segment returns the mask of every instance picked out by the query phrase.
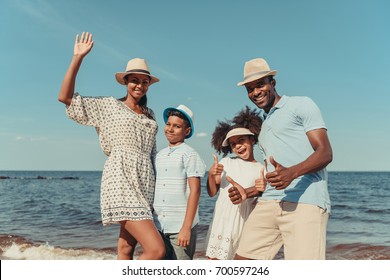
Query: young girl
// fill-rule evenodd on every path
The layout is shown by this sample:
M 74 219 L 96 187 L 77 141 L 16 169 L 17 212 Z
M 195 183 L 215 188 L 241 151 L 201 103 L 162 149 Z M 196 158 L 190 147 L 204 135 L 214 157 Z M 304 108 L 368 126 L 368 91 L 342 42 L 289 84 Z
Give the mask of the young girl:
M 247 106 L 231 122 L 219 122 L 212 136 L 212 145 L 219 154 L 223 153 L 224 158 L 219 162 L 214 154 L 214 165 L 209 169 L 207 186 L 208 194 L 212 197 L 219 193 L 215 206 L 213 219 L 208 231 L 206 255 L 208 259 L 218 259 L 222 260 L 233 259 L 238 246 L 239 240 L 244 223 L 250 213 L 253 209 L 258 195 L 263 191 L 265 186 L 263 174 L 264 170 L 263 165 L 255 160 L 253 150 L 254 145 L 259 141 L 257 140 L 261 127 L 261 120 L 255 110 L 250 110 Z M 240 192 L 242 199 L 240 204 L 234 205 L 229 198 L 228 189 L 235 186 Z M 236 156 L 234 157 L 224 157 L 228 154 L 233 152 Z
M 120 99 L 112 97 L 83 97 L 78 94 L 74 94 L 76 77 L 80 66 L 85 56 L 89 53 L 93 46 L 92 34 L 84 31 L 81 36 L 77 35 L 74 47 L 74 53 L 71 63 L 63 80 L 58 99 L 67 106 L 67 113 L 70 118 L 81 124 L 95 127 L 98 133 L 101 146 L 104 152 L 108 157 L 104 167 L 101 188 L 101 212 L 103 225 L 120 224 L 120 230 L 118 242 L 118 259 L 133 259 L 134 250 L 138 241 L 144 250 L 138 259 L 161 259 L 165 253 L 164 243 L 153 222 L 151 209 L 155 185 L 155 174 L 153 163 L 156 153 L 156 142 L 157 124 L 155 120 L 153 111 L 147 107 L 146 94 L 150 85 L 160 80 L 151 75 L 146 60 L 136 58 L 129 61 L 126 68 L 126 72 L 117 72 L 115 76 L 119 83 L 126 86 L 126 96 Z

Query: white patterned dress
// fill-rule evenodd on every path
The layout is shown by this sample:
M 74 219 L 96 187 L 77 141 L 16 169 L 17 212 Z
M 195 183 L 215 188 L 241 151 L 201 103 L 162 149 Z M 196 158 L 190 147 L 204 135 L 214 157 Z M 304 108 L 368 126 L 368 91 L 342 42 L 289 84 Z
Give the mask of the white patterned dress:
M 158 128 L 153 111 L 149 108 L 149 113 L 153 116 L 153 120 L 142 114 L 137 114 L 122 102 L 112 97 L 83 97 L 75 93 L 70 106 L 67 107 L 67 113 L 70 118 L 81 124 L 95 127 L 98 134 L 102 150 L 108 157 L 105 163 L 102 177 L 101 190 L 101 208 L 102 222 L 104 226 L 126 220 L 139 220 L 152 219 L 151 207 L 153 203 L 155 180 L 154 160 L 156 153 L 156 136 Z
M 240 236 L 245 222 L 255 205 L 257 198 L 250 198 L 238 205 L 234 205 L 230 200 L 228 190 L 232 185 L 226 180 L 226 176 L 229 176 L 243 187 L 246 188 L 254 186 L 256 179 L 260 178 L 262 164 L 258 162 L 249 162 L 237 157 L 232 158 L 226 157 L 219 162 L 225 167 L 221 177 L 221 181 L 218 198 L 216 202 L 212 221 L 210 225 L 206 239 L 207 248 L 206 249 L 206 256 L 210 258 L 214 258 L 222 260 L 232 260 L 238 248 Z

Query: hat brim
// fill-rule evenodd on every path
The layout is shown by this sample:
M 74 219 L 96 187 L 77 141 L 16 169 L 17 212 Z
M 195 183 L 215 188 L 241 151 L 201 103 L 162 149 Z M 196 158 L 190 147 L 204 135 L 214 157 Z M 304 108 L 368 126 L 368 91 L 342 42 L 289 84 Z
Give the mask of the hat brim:
M 171 111 L 177 111 L 181 113 L 186 117 L 190 124 L 191 129 L 190 133 L 184 138 L 186 139 L 190 138 L 193 134 L 194 130 L 194 127 L 192 119 L 185 111 L 175 108 L 171 107 L 164 109 L 163 116 L 164 122 L 166 123 L 168 119 L 168 112 Z
M 274 70 L 264 73 L 256 74 L 246 78 L 241 82 L 237 83 L 237 86 L 241 86 L 253 81 L 260 79 L 267 76 L 274 76 L 278 73 L 277 72 L 276 70 Z
M 150 78 L 150 85 L 152 84 L 160 81 L 157 77 L 143 73 L 144 72 L 130 72 L 132 73 L 126 72 L 117 72 L 115 75 L 115 77 L 118 83 L 123 84 L 121 85 L 126 85 L 125 81 L 125 77 L 131 74 L 140 74 L 151 77 Z
M 243 130 L 245 129 L 237 128 L 239 129 L 232 129 L 231 132 L 230 130 L 222 143 L 222 147 L 226 147 L 229 146 L 228 140 L 232 137 L 234 136 L 245 135 L 255 135 L 248 129 Z

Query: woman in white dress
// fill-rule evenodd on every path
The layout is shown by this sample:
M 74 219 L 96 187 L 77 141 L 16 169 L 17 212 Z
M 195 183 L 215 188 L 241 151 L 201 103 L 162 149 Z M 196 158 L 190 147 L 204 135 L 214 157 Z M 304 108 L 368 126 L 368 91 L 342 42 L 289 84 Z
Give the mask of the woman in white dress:
M 264 171 L 263 165 L 255 160 L 253 149 L 254 145 L 258 142 L 257 138 L 261 128 L 261 121 L 257 112 L 246 107 L 230 122 L 219 122 L 212 136 L 212 145 L 219 154 L 223 153 L 224 158 L 219 162 L 214 154 L 214 165 L 209 169 L 207 186 L 208 194 L 212 197 L 219 193 L 215 206 L 213 218 L 207 236 L 207 242 L 206 255 L 208 259 L 217 259 L 222 260 L 233 259 L 238 246 L 241 233 L 244 223 L 255 205 L 257 198 L 265 188 Z M 230 201 L 228 189 L 232 187 L 237 187 L 242 195 L 243 201 L 239 204 L 235 205 Z M 231 153 L 235 153 L 235 157 L 225 157 Z
M 151 210 L 155 185 L 155 178 L 154 161 L 156 153 L 156 144 L 157 124 L 155 120 L 153 111 L 147 107 L 146 94 L 150 85 L 160 80 L 151 75 L 146 60 L 136 58 L 129 61 L 125 72 L 119 72 L 115 74 L 116 80 L 127 87 L 127 93 L 125 97 L 118 99 L 111 97 L 84 97 L 74 92 L 76 77 L 80 66 L 85 56 L 89 53 L 93 46 L 92 34 L 84 31 L 81 36 L 77 35 L 74 47 L 74 54 L 70 65 L 65 75 L 59 94 L 58 100 L 67 105 L 67 113 L 70 118 L 81 124 L 95 127 L 98 134 L 102 150 L 108 156 L 103 171 L 101 189 L 101 212 L 103 225 L 120 224 L 120 230 L 118 242 L 118 259 L 133 259 L 134 250 L 138 241 L 144 251 L 137 259 L 161 259 L 165 253 L 164 243 L 153 222 Z

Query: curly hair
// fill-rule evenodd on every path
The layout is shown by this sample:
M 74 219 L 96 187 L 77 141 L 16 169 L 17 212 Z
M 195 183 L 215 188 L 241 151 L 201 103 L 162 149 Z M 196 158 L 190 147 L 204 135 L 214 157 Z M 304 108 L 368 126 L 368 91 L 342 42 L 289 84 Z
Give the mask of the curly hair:
M 217 152 L 219 154 L 223 153 L 223 156 L 227 156 L 226 155 L 231 152 L 231 150 L 230 146 L 224 147 L 223 148 L 222 144 L 228 132 L 232 129 L 232 125 L 230 121 L 224 122 L 218 121 L 217 125 L 212 135 L 211 144 L 213 147 Z
M 255 109 L 252 110 L 247 106 L 242 110 L 233 118 L 232 122 L 234 123 L 234 127 L 232 128 L 236 128 L 241 127 L 249 129 L 252 133 L 254 133 L 256 140 L 255 145 L 258 141 L 257 139 L 258 137 L 261 129 L 262 123 L 260 116 L 259 117 L 260 112 Z
M 259 115 L 259 111 L 255 109 L 252 110 L 247 106 L 239 112 L 232 120 L 228 120 L 224 122 L 218 121 L 217 125 L 212 135 L 211 144 L 218 154 L 223 153 L 223 157 L 232 152 L 230 146 L 222 147 L 222 144 L 226 136 L 229 131 L 235 128 L 246 128 L 250 130 L 254 135 L 255 145 L 258 141 L 258 137 L 261 129 L 262 121 Z

